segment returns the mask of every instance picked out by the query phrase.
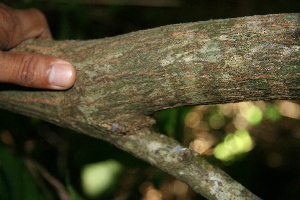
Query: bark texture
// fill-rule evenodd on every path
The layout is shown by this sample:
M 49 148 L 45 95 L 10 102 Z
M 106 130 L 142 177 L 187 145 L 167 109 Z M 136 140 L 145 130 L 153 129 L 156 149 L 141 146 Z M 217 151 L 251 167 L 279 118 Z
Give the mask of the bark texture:
M 127 34 L 116 37 L 85 41 L 52 41 L 28 40 L 12 50 L 15 51 L 30 51 L 67 59 L 75 65 L 77 70 L 77 82 L 71 90 L 61 92 L 47 91 L 20 90 L 0 88 L 0 107 L 23 114 L 39 118 L 70 129 L 105 140 L 171 174 L 190 185 L 193 189 L 209 199 L 259 199 L 223 172 L 207 163 L 200 155 L 189 149 L 181 147 L 179 143 L 154 131 L 151 127 L 154 121 L 150 116 L 156 111 L 179 106 L 222 103 L 255 100 L 290 99 L 299 99 L 300 89 L 300 14 L 280 14 L 272 15 L 216 20 L 166 26 Z

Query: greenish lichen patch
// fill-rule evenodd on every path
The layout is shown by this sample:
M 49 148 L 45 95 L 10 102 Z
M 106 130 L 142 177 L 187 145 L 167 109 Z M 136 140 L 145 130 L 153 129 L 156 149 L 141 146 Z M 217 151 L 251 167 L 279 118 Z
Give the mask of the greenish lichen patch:
M 291 34 L 291 38 L 295 41 L 292 42 L 297 43 L 299 44 L 300 42 L 300 28 L 298 28 Z
M 145 142 L 147 143 L 147 148 L 152 151 L 154 152 L 162 148 L 163 146 L 164 145 L 159 142 L 154 141 Z
M 167 56 L 163 58 L 163 59 L 159 61 L 161 66 L 164 67 L 174 63 L 176 59 L 177 58 L 172 57 L 171 55 L 167 55 Z
M 211 39 L 219 35 L 220 31 L 222 31 L 228 29 L 229 29 L 234 26 L 237 20 L 235 19 L 225 19 L 223 20 L 214 20 L 208 21 L 205 23 L 199 23 L 195 25 L 194 24 L 194 29 L 199 31 L 207 33 L 209 38 L 211 38 Z
M 131 141 L 128 141 L 124 143 L 123 146 L 128 149 L 133 149 L 137 146 Z
M 204 158 L 202 156 L 198 155 L 196 156 L 195 157 L 195 161 L 201 165 L 203 164 Z
M 212 62 L 216 62 L 218 60 L 222 59 L 223 55 L 221 49 L 220 51 L 220 46 L 218 41 L 214 40 L 209 43 L 204 45 L 203 46 L 200 50 L 201 53 L 203 53 L 202 60 L 205 61 Z
M 193 65 L 194 72 L 199 73 L 201 72 L 204 67 L 204 65 L 200 63 L 198 64 Z
M 285 15 L 284 18 L 286 21 L 295 22 L 297 22 L 299 20 L 299 16 L 295 15 Z
M 255 33 L 255 32 L 259 32 L 263 29 L 264 29 L 263 23 L 261 19 L 259 19 L 261 18 L 257 16 L 256 18 L 258 19 L 250 20 L 246 21 L 245 26 L 249 32 L 250 31 L 251 31 Z
M 234 55 L 232 56 L 228 59 L 225 61 L 225 65 L 226 67 L 237 68 L 247 69 L 247 63 L 242 55 Z
M 280 69 L 280 74 L 291 74 L 291 72 L 295 72 L 292 74 L 299 74 L 300 60 L 300 59 L 297 59 L 293 60 L 287 61 L 283 63 L 281 68 Z
M 216 199 L 228 200 L 233 199 L 237 199 L 236 197 L 238 197 L 241 192 L 240 192 L 243 188 L 243 186 L 237 183 L 228 183 L 221 174 L 213 172 L 209 172 L 211 173 L 208 173 L 208 178 L 212 183 L 211 187 L 210 188 L 210 193 L 215 196 L 218 198 Z M 236 195 L 235 198 L 233 198 L 232 193 L 236 194 Z M 227 192 L 230 191 L 232 192 Z

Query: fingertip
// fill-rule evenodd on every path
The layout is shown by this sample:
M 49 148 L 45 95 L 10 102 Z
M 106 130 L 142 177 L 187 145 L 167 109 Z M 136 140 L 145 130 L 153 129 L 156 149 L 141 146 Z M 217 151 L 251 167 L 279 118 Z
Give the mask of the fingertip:
M 48 80 L 50 85 L 50 89 L 60 90 L 64 90 L 68 89 L 74 85 L 76 78 L 76 71 L 72 64 L 68 62 L 64 61 L 60 60 L 62 61 L 57 61 L 53 63 L 52 62 L 52 66 L 49 70 L 48 76 Z
M 73 65 L 66 61 L 61 59 L 34 53 L 24 52 L 6 52 L 4 53 L 0 51 L 0 82 L 10 83 L 19 85 L 27 87 L 44 89 L 61 90 L 65 90 L 70 88 L 74 85 L 76 77 L 76 71 Z

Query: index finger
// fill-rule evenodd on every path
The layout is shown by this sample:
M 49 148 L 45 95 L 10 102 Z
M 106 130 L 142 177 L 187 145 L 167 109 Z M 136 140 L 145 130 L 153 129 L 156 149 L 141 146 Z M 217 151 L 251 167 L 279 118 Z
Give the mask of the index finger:
M 45 16 L 43 13 L 36 9 L 17 10 L 8 7 L 0 2 L 0 49 L 5 50 L 9 49 L 15 46 L 25 39 L 34 38 L 48 39 L 52 39 L 51 33 Z

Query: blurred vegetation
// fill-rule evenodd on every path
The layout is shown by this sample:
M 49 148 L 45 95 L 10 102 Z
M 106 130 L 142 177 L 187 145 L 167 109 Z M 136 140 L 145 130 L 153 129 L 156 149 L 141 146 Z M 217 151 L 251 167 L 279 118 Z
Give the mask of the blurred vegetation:
M 29 118 L 8 112 L 0 109 L 0 199 L 73 199 L 129 199 L 141 199 L 145 200 L 166 199 L 182 200 L 203 199 L 184 184 L 144 162 L 102 141 L 63 129 L 37 119 Z M 154 114 L 158 122 L 155 128 L 206 156 L 209 161 L 223 169 L 234 178 L 263 199 L 300 199 L 300 108 L 299 101 L 274 101 L 270 102 L 245 102 L 234 104 L 214 105 L 180 108 L 167 110 Z M 89 39 L 107 37 L 168 24 L 252 15 L 291 12 L 300 12 L 300 0 L 218 0 L 214 1 L 202 0 L 170 0 L 157 6 L 157 0 L 140 1 L 139 6 L 130 0 L 118 1 L 84 0 L 5 0 L 4 3 L 15 8 L 25 8 L 34 7 L 40 9 L 46 14 L 55 39 Z

